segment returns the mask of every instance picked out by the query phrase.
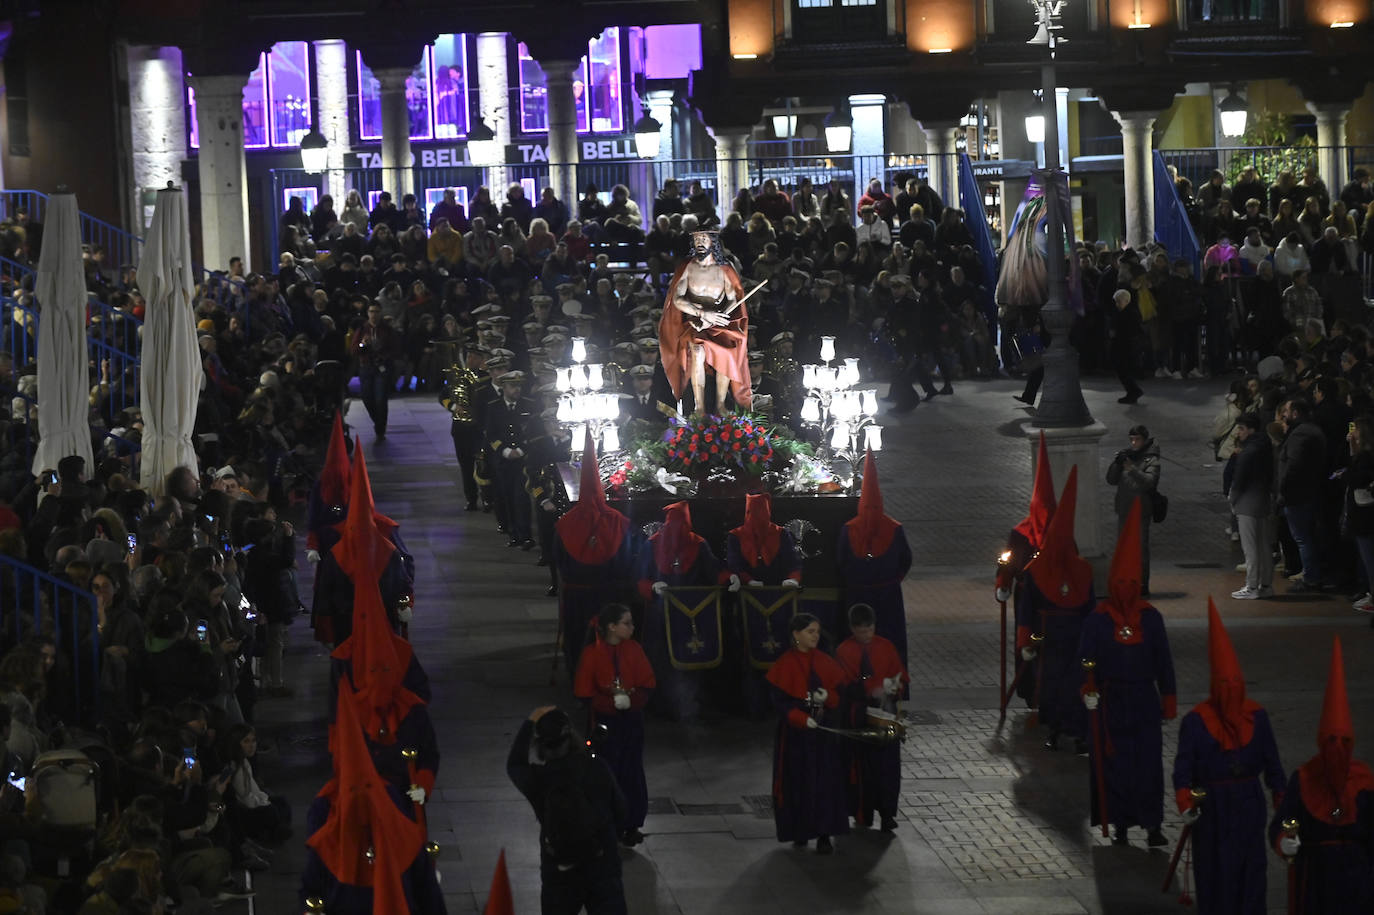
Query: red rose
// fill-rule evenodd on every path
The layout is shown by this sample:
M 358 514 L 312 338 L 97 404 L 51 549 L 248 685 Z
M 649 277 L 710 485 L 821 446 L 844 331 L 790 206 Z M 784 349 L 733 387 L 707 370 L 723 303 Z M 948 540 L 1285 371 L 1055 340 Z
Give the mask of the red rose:
M 750 459 L 752 463 L 756 463 L 759 461 L 759 457 L 756 455 L 752 455 Z
M 688 445 L 687 451 L 694 452 L 698 449 L 696 443 L 692 443 Z
M 741 450 L 741 445 L 737 442 L 732 445 L 732 449 L 737 452 Z
M 699 435 L 695 433 L 691 435 L 691 441 L 694 442 L 698 441 L 699 437 Z
M 711 433 L 707 432 L 704 436 L 704 440 L 707 442 L 712 442 L 713 437 Z
M 719 452 L 719 447 L 713 444 L 710 448 L 710 453 L 715 454 Z

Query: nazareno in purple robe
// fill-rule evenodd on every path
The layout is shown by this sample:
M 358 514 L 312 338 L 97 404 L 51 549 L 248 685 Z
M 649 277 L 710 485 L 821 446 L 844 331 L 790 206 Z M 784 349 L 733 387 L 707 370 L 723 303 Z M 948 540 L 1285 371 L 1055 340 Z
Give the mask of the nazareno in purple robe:
M 1261 709 L 1253 712 L 1253 731 L 1250 741 L 1234 750 L 1225 750 L 1195 710 L 1183 716 L 1173 774 L 1174 790 L 1203 788 L 1207 793 L 1191 833 L 1198 911 L 1210 915 L 1247 915 L 1266 911 L 1266 859 L 1265 826 L 1267 818 L 1266 786 L 1272 793 L 1282 791 L 1285 780 L 1268 714 Z
M 838 547 L 838 570 L 843 582 L 843 609 L 858 603 L 866 603 L 874 608 L 876 619 L 876 633 L 892 642 L 897 649 L 904 669 L 909 670 L 907 631 L 902 583 L 912 564 L 913 556 L 903 529 L 900 525 L 895 529 L 890 543 L 882 553 L 874 556 L 856 555 L 852 549 L 848 530 L 841 528 Z M 836 625 L 847 628 L 847 624 L 837 620 Z
M 1018 686 L 1018 694 L 1024 696 L 1032 707 L 1038 706 L 1040 721 L 1056 734 L 1086 739 L 1088 727 L 1080 690 L 1083 673 L 1079 651 L 1083 622 L 1096 606 L 1094 592 L 1090 585 L 1086 602 L 1078 607 L 1062 607 L 1049 600 L 1042 594 L 1031 576 L 1025 576 L 1017 594 L 1015 614 L 1017 628 L 1025 627 L 1045 638 L 1036 644 L 1036 657 L 1026 663 L 1016 654 L 1017 663 L 1028 665 Z
M 821 837 L 848 833 L 849 827 L 845 757 L 837 735 L 805 726 L 809 714 L 806 695 L 823 687 L 829 694 L 819 722 L 832 728 L 841 725 L 840 698 L 844 675 L 839 663 L 818 649 L 807 652 L 792 649 L 785 653 L 769 670 L 768 678 L 780 719 L 776 731 L 773 770 L 773 803 L 777 841 L 803 842 Z

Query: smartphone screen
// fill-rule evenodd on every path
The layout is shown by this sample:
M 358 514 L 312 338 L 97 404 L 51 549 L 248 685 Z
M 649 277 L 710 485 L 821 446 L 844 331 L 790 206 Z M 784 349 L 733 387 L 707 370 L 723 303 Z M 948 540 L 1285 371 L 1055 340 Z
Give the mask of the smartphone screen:
M 195 766 L 196 762 L 195 756 L 191 755 L 185 755 L 184 760 L 185 766 L 189 769 Z
M 8 777 L 9 784 L 21 792 L 25 790 L 27 778 L 19 776 L 17 772 L 11 772 Z
M 138 541 L 136 535 L 131 533 L 127 536 L 128 547 L 131 552 L 137 549 Z
M 208 627 L 206 623 L 202 622 L 197 625 L 197 637 L 199 641 L 206 642 L 208 637 Z

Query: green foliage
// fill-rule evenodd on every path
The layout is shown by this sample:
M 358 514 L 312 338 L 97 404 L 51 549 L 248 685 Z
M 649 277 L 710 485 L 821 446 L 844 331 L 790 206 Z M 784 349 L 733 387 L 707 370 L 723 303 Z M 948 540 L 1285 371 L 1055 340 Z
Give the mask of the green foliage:
M 1233 154 L 1226 166 L 1226 184 L 1233 185 L 1245 168 L 1251 166 L 1255 167 L 1261 180 L 1271 186 L 1276 183 L 1280 171 L 1291 170 L 1299 176 L 1306 166 L 1317 162 L 1316 144 L 1310 136 L 1300 136 L 1290 142 L 1293 133 L 1291 117 L 1285 113 L 1262 110 L 1252 114 L 1239 145 L 1246 148 Z

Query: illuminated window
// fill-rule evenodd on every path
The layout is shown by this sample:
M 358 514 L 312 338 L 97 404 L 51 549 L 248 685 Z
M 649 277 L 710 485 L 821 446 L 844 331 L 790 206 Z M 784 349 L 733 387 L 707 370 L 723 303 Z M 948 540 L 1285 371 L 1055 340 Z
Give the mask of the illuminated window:
M 431 48 L 433 99 L 435 134 L 436 138 L 457 138 L 466 136 L 468 128 L 468 82 L 466 76 L 466 36 L 462 34 L 442 34 Z
M 244 89 L 243 118 L 244 146 L 249 149 L 256 148 L 268 147 L 266 72 L 266 53 L 259 57 L 259 64 L 250 75 Z
M 409 116 L 409 139 L 414 140 L 428 140 L 434 137 L 431 115 L 430 48 L 425 47 L 421 60 L 406 81 L 405 94 Z M 382 136 L 382 126 L 380 84 L 370 69 L 364 65 L 360 51 L 356 56 L 359 79 L 359 137 L 364 140 L 380 140 Z
M 573 85 L 576 107 L 576 128 L 579 133 L 618 133 L 624 130 L 619 27 L 611 27 L 589 42 L 588 54 L 581 59 L 573 74 Z M 522 42 L 518 47 L 521 129 L 525 133 L 547 133 L 547 92 L 545 75 L 537 62 L 532 59 Z
M 469 189 L 465 186 L 458 186 L 451 188 L 425 188 L 423 196 L 425 213 L 432 213 L 435 206 L 442 202 L 445 192 L 450 189 L 455 192 L 456 203 L 463 208 L 466 214 L 469 197 Z
M 318 203 L 320 194 L 319 188 L 311 186 L 305 187 L 288 187 L 282 189 L 282 212 L 288 211 L 292 198 L 302 198 L 305 212 L 309 214 Z
M 275 45 L 267 59 L 269 79 L 270 119 L 271 146 L 296 147 L 311 128 L 309 61 L 310 44 L 306 42 L 283 42 Z

